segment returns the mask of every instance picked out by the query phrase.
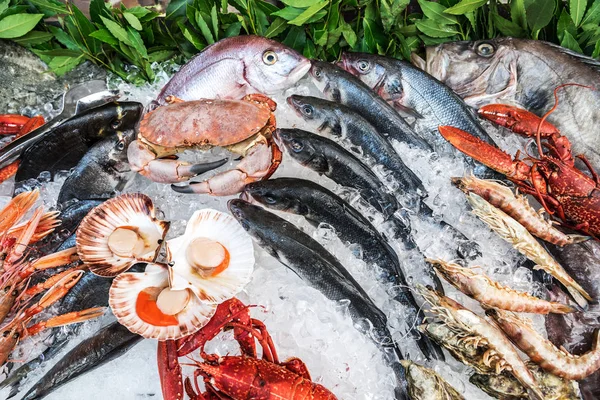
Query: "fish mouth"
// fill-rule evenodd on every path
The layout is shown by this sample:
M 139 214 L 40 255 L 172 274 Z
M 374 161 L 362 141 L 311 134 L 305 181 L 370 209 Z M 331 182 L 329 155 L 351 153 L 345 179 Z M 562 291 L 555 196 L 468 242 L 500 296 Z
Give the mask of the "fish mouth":
M 303 105 L 302 104 L 299 100 L 295 98 L 295 95 L 294 95 L 287 97 L 286 101 L 291 107 L 296 114 L 300 117 L 304 117 L 300 111 L 300 107 Z
M 309 59 L 305 59 L 298 65 L 293 69 L 292 69 L 288 75 L 294 82 L 294 84 L 307 75 L 311 67 L 311 63 Z

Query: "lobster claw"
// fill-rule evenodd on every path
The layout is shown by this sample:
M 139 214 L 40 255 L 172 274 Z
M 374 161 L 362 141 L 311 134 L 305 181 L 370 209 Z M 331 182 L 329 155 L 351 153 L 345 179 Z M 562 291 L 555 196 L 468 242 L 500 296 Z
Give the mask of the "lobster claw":
M 490 168 L 508 177 L 519 181 L 528 179 L 530 171 L 530 167 L 521 161 L 513 161 L 510 155 L 501 150 L 462 130 L 451 126 L 439 126 L 439 131 L 442 136 L 456 148 L 462 152 Z
M 492 104 L 481 107 L 478 111 L 479 116 L 496 124 L 510 129 L 514 132 L 525 136 L 532 137 L 536 135 L 539 127 L 541 138 L 550 137 L 554 135 L 560 135 L 559 130 L 552 124 L 544 120 L 540 128 L 541 117 L 533 113 L 521 108 L 504 104 Z
M 178 361 L 176 342 L 174 340 L 158 341 L 157 357 L 159 374 L 163 396 L 164 400 L 182 400 L 184 396 L 184 390 L 182 380 L 182 374 L 181 367 Z

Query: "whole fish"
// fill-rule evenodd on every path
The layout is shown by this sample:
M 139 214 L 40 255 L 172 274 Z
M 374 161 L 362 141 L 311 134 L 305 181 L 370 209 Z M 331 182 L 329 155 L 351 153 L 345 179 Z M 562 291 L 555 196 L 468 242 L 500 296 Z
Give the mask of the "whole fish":
M 132 131 L 141 116 L 142 110 L 142 104 L 134 102 L 123 102 L 119 103 L 110 103 L 84 112 L 66 121 L 53 130 L 43 139 L 30 147 L 23 153 L 15 179 L 17 183 L 38 178 L 41 172 L 48 171 L 54 176 L 55 171 L 69 170 L 77 165 L 81 159 L 95 143 L 103 139 L 117 135 L 127 130 Z
M 64 183 L 58 197 L 58 205 L 64 205 L 73 199 L 84 200 L 105 200 L 111 198 L 118 192 L 122 191 L 135 175 L 130 167 L 127 156 L 127 149 L 131 141 L 135 139 L 135 131 L 127 130 L 106 138 L 93 145 L 72 171 Z
M 477 107 L 493 103 L 507 103 L 520 106 L 541 116 L 549 110 L 554 104 L 553 90 L 558 86 L 566 83 L 574 83 L 590 86 L 596 90 L 577 87 L 566 87 L 559 92 L 560 103 L 555 112 L 549 116 L 548 121 L 556 125 L 565 136 L 571 141 L 574 154 L 585 154 L 595 168 L 600 168 L 600 137 L 597 133 L 596 121 L 600 120 L 600 62 L 556 45 L 544 41 L 509 38 L 498 38 L 493 40 L 447 43 L 427 48 L 426 61 L 413 57 L 417 65 L 450 87 L 472 106 Z
M 357 78 L 339 67 L 329 63 L 320 61 L 313 61 L 310 73 L 316 86 L 321 90 L 327 99 L 343 104 L 361 115 L 368 121 L 384 136 L 423 150 L 432 151 L 431 146 L 413 130 L 407 122 L 402 118 L 398 112 Z
M 360 244 L 364 261 L 370 265 L 378 265 L 384 275 L 380 279 L 399 288 L 398 293 L 394 298 L 409 310 L 409 317 L 406 322 L 407 326 L 420 325 L 423 321 L 424 315 L 412 294 L 405 278 L 403 268 L 398 257 L 392 248 L 366 218 L 335 194 L 313 182 L 295 178 L 279 178 L 247 184 L 244 190 L 244 195 L 268 208 L 304 216 L 308 222 L 315 226 L 324 223 L 331 225 L 340 239 L 345 242 Z M 422 352 L 430 359 L 444 359 L 442 351 L 424 336 L 420 336 L 417 342 Z M 423 271 L 432 272 L 428 267 L 423 262 Z M 440 283 L 433 278 L 433 283 Z
M 392 364 L 398 383 L 397 399 L 408 399 L 404 369 L 398 362 L 404 358 L 401 351 L 393 341 L 387 326 L 387 319 L 383 312 L 374 305 L 370 298 L 364 296 L 327 261 L 310 248 L 321 246 L 289 222 L 259 207 L 239 199 L 233 199 L 228 202 L 229 210 L 247 232 L 270 254 L 295 273 L 309 285 L 317 289 L 331 301 L 349 300 L 348 310 L 351 317 L 358 327 L 371 338 L 384 353 L 388 362 Z M 370 328 L 365 332 L 365 321 Z M 309 248 L 305 245 L 312 242 Z
M 410 224 L 407 219 L 397 217 L 393 214 L 401 210 L 396 197 L 389 193 L 384 185 L 370 168 L 362 162 L 354 155 L 335 142 L 322 136 L 306 131 L 298 129 L 280 129 L 275 130 L 274 136 L 279 146 L 286 149 L 288 154 L 303 166 L 311 169 L 318 173 L 326 176 L 340 185 L 357 190 L 363 199 L 383 215 L 386 220 L 391 221 L 396 232 L 396 236 L 410 240 Z M 413 241 L 411 246 L 416 247 Z
M 338 65 L 357 77 L 384 99 L 393 104 L 395 108 L 413 110 L 422 117 L 416 120 L 417 126 L 427 134 L 426 139 L 433 146 L 447 146 L 447 142 L 440 135 L 438 129 L 439 125 L 447 125 L 459 128 L 491 144 L 495 143 L 479 123 L 471 109 L 465 104 L 463 100 L 448 87 L 432 76 L 404 61 L 377 55 L 362 53 L 344 53 Z
M 185 64 L 171 79 L 163 88 L 153 105 L 164 105 L 166 96 L 173 96 L 185 100 L 196 100 L 204 98 L 227 98 L 240 99 L 245 95 L 255 93 L 272 94 L 288 88 L 292 86 L 307 73 L 310 68 L 310 61 L 294 50 L 280 43 L 263 37 L 248 35 L 225 38 L 208 47 Z
M 118 322 L 114 322 L 99 331 L 91 337 L 81 342 L 70 351 L 39 380 L 24 396 L 23 400 L 41 399 L 53 391 L 81 375 L 93 370 L 122 355 L 143 339 L 140 335 L 132 333 Z
M 288 102 L 305 123 L 305 128 L 323 135 L 334 140 L 348 150 L 352 151 L 370 164 L 382 165 L 398 184 L 400 194 L 409 204 L 415 201 L 415 195 L 421 195 L 425 196 L 426 192 L 420 179 L 408 168 L 389 142 L 380 134 L 378 130 L 363 117 L 346 106 L 314 97 L 293 95 L 288 98 Z

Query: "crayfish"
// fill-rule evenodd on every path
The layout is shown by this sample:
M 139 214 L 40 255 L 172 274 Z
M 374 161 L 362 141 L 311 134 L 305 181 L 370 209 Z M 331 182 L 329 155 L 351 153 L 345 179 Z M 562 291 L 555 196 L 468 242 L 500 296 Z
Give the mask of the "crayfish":
M 0 117 L 0 135 L 15 135 L 12 141 L 23 136 L 37 128 L 38 128 L 45 124 L 45 119 L 41 116 L 37 116 L 30 118 L 20 115 L 2 114 Z M 16 174 L 19 164 L 18 159 L 0 170 L 0 183 L 7 179 Z
M 262 322 L 250 317 L 249 308 L 237 299 L 233 298 L 219 305 L 213 318 L 199 332 L 175 341 L 170 340 L 159 342 L 157 356 L 164 400 L 176 400 L 183 399 L 184 388 L 189 397 L 194 400 L 238 400 L 275 398 L 285 400 L 336 400 L 335 396 L 323 386 L 312 382 L 306 366 L 299 358 L 293 358 L 281 364 L 278 359 L 272 339 Z M 242 356 L 221 356 L 205 353 L 204 345 L 225 329 L 233 329 L 234 336 L 240 347 Z M 178 358 L 189 354 L 200 348 L 200 355 L 205 362 L 195 361 L 194 387 L 189 377 L 182 384 L 182 373 Z M 201 393 L 197 384 L 197 379 L 202 376 L 207 392 Z M 257 358 L 255 339 L 259 342 L 262 348 L 262 358 Z
M 597 174 L 584 155 L 577 155 L 589 171 L 588 175 L 576 167 L 569 140 L 559 132 L 557 128 L 546 121 L 547 116 L 557 108 L 558 102 L 557 92 L 563 85 L 554 89 L 555 105 L 543 118 L 517 107 L 499 104 L 483 106 L 479 111 L 479 115 L 524 136 L 535 138 L 539 157 L 530 156 L 522 161 L 517 154 L 514 160 L 509 154 L 457 128 L 446 126 L 439 126 L 440 134 L 459 150 L 496 171 L 501 173 L 518 186 L 521 192 L 534 196 L 549 214 L 561 219 L 564 227 L 576 230 L 597 238 L 600 234 L 600 182 Z

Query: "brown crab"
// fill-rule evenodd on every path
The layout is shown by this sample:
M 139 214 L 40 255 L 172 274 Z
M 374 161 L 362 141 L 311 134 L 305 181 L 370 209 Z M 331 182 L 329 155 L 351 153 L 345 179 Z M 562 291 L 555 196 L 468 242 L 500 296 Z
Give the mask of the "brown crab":
M 206 193 L 216 195 L 230 195 L 240 192 L 247 183 L 268 178 L 273 174 L 281 162 L 282 154 L 272 138 L 272 133 L 275 129 L 275 118 L 273 112 L 276 108 L 276 103 L 266 96 L 259 94 L 246 95 L 242 100 L 230 100 L 206 99 L 185 102 L 172 96 L 167 97 L 168 104 L 146 114 L 140 124 L 137 140 L 131 143 L 128 149 L 128 159 L 132 169 L 156 182 L 167 183 L 177 183 L 216 168 L 224 164 L 226 160 L 197 164 L 192 164 L 180 161 L 174 156 L 178 153 L 191 148 L 206 149 L 216 146 L 221 146 L 245 158 L 234 169 L 222 172 L 202 182 L 195 182 L 182 186 L 171 185 L 175 191 L 186 193 Z

